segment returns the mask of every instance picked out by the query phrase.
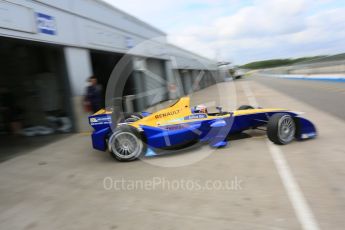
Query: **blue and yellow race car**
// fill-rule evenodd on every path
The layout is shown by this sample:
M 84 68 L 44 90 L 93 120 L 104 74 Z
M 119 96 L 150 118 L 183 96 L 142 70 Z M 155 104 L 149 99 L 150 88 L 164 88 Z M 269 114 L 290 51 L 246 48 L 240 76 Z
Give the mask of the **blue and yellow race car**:
M 202 142 L 207 143 L 212 147 L 217 148 L 226 146 L 228 143 L 228 137 L 232 134 L 240 133 L 245 130 L 266 127 L 267 136 L 272 142 L 282 145 L 287 144 L 295 139 L 299 140 L 315 138 L 317 134 L 315 126 L 308 120 L 300 116 L 296 113 L 285 109 L 273 109 L 255 108 L 251 106 L 244 105 L 232 112 L 224 112 L 221 107 L 217 107 L 218 112 L 214 113 L 208 113 L 206 106 L 200 105 L 194 107 L 190 107 L 190 97 L 183 97 L 171 106 L 154 113 L 143 112 L 139 113 L 126 114 L 122 121 L 116 124 L 112 120 L 112 113 L 105 110 L 101 110 L 95 114 L 89 117 L 89 123 L 94 129 L 92 136 L 93 147 L 98 150 L 104 151 L 108 149 L 113 157 L 120 161 L 130 161 L 135 160 L 143 156 L 148 152 L 156 151 L 158 149 L 172 149 L 187 146 L 191 143 Z

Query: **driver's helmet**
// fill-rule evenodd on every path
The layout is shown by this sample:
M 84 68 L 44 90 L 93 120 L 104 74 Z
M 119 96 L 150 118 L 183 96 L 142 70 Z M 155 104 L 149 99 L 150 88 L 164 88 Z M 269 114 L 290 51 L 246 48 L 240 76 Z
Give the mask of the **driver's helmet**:
M 207 113 L 208 111 L 207 112 L 207 107 L 204 105 L 203 104 L 195 106 L 193 112 L 196 113 Z

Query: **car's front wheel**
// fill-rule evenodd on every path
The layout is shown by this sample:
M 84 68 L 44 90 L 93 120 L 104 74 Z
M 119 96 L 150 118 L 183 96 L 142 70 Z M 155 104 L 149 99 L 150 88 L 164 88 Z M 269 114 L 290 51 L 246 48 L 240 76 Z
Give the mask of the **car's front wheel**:
M 116 130 L 110 137 L 108 142 L 109 150 L 112 156 L 116 159 L 120 161 L 132 161 L 137 159 L 144 155 L 146 150 L 146 146 L 142 139 L 141 135 L 137 129 L 131 126 L 127 125 L 120 125 Z
M 269 119 L 267 126 L 267 135 L 269 139 L 273 142 L 277 144 L 284 145 L 289 143 L 293 141 L 295 136 L 296 130 L 296 125 L 294 120 L 291 116 L 291 115 L 284 113 L 279 113 L 272 115 Z

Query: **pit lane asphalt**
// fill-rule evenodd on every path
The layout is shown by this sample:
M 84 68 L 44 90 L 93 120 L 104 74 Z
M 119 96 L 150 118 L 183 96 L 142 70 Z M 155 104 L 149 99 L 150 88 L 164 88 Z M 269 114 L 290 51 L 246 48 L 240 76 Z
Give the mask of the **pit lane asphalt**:
M 120 163 L 113 160 L 108 154 L 91 149 L 89 136 L 78 134 L 9 160 L 0 164 L 0 222 L 3 229 L 302 229 L 267 147 L 265 132 L 253 130 L 246 132 L 245 138 L 230 141 L 229 147 L 216 150 L 200 161 L 180 167 L 159 167 L 164 163 L 182 163 L 210 150 L 207 145 L 175 154 L 150 159 L 146 162 L 140 161 L 128 163 Z M 263 107 L 283 107 L 306 112 L 304 116 L 310 119 L 317 125 L 320 135 L 316 140 L 296 142 L 280 147 L 321 229 L 343 229 L 345 222 L 343 215 L 345 211 L 345 187 L 344 182 L 345 144 L 343 140 L 345 133 L 345 125 L 344 121 L 308 104 L 268 87 L 256 80 L 241 80 L 234 83 L 220 83 L 218 88 L 213 86 L 198 92 L 192 96 L 192 103 L 216 101 L 228 109 L 243 104 L 250 104 L 240 85 L 243 81 L 248 83 L 259 105 Z M 105 177 L 135 181 L 151 181 L 155 178 L 163 178 L 169 182 L 185 180 L 197 181 L 240 180 L 242 185 L 236 189 L 224 190 L 203 190 L 168 189 L 106 190 L 103 183 Z M 236 99 L 229 95 L 231 90 L 237 90 Z M 220 99 L 215 98 L 219 91 L 223 94 Z
M 314 80 L 308 80 L 284 79 L 269 77 L 264 77 L 254 76 L 254 80 L 259 82 L 278 91 L 302 101 L 323 111 L 327 112 L 344 120 L 345 120 L 345 83 L 343 82 L 322 81 Z

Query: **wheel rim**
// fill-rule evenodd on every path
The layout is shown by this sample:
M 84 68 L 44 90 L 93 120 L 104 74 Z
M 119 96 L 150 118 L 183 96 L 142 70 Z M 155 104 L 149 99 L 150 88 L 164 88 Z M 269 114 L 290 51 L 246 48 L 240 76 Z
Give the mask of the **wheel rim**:
M 292 141 L 294 137 L 296 128 L 295 127 L 295 123 L 291 116 L 289 115 L 285 115 L 279 120 L 278 129 L 278 135 L 281 141 L 285 143 L 288 143 Z
M 110 140 L 111 151 L 118 157 L 123 159 L 127 159 L 132 158 L 139 155 L 141 153 L 142 149 L 143 146 L 141 141 L 133 134 L 129 132 L 117 132 L 119 133 L 114 133 Z

